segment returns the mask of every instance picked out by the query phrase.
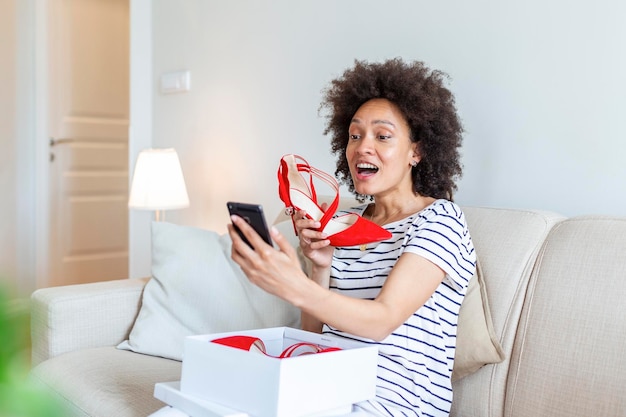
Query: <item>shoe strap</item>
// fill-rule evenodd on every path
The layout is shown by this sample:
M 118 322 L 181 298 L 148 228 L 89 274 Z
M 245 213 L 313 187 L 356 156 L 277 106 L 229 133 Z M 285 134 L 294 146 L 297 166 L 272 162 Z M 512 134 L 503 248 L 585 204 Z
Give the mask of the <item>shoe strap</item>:
M 290 346 L 283 351 L 279 357 L 281 358 L 301 356 L 309 354 L 321 353 L 333 351 L 342 350 L 337 347 L 323 347 L 319 345 L 313 343 L 305 342 L 300 342 Z
M 309 190 L 311 194 L 311 199 L 317 206 L 321 208 L 318 202 L 316 188 L 315 190 L 314 177 L 324 182 L 334 191 L 335 197 L 324 212 L 320 220 L 321 226 L 320 230 L 323 230 L 326 225 L 334 215 L 337 210 L 339 203 L 339 185 L 336 179 L 331 175 L 323 171 L 313 167 L 302 157 L 293 153 L 292 155 L 296 161 L 296 167 L 299 173 L 305 173 L 309 175 Z M 285 160 L 285 155 L 281 160 L 278 173 L 279 187 L 279 195 L 282 201 L 287 204 L 290 200 L 289 193 L 289 186 L 288 173 L 289 167 Z M 293 215 L 294 207 L 287 207 L 286 214 Z

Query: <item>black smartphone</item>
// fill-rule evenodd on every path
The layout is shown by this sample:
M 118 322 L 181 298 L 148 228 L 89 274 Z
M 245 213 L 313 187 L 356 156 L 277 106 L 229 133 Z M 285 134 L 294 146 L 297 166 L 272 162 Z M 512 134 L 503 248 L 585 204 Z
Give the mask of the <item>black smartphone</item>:
M 242 218 L 262 237 L 264 241 L 270 245 L 273 245 L 265 218 L 262 206 L 258 204 L 250 204 L 238 202 L 227 202 L 227 207 L 230 215 L 236 215 Z M 253 247 L 236 225 L 235 229 L 243 240 L 251 247 Z

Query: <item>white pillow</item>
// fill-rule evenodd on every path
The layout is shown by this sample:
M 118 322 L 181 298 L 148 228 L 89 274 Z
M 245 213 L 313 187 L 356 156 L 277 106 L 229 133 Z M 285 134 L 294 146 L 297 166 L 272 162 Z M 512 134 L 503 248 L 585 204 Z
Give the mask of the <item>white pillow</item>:
M 140 311 L 127 340 L 119 344 L 118 348 L 145 354 L 178 360 L 182 360 L 184 337 L 192 335 L 282 326 L 300 328 L 300 311 L 288 303 L 267 293 L 251 283 L 230 257 L 231 240 L 227 234 L 221 236 L 214 232 L 197 228 L 161 222 L 152 222 L 152 278 L 145 286 Z M 281 230 L 289 226 L 278 225 Z

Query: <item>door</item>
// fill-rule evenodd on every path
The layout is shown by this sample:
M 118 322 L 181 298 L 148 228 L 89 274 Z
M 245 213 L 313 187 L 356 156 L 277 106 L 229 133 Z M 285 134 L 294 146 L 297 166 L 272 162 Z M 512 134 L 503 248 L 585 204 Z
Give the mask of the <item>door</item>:
M 49 222 L 48 279 L 44 286 L 54 286 L 124 278 L 128 278 L 128 150 L 129 104 L 129 0 L 48 0 L 48 63 L 48 126 L 50 139 L 49 192 Z

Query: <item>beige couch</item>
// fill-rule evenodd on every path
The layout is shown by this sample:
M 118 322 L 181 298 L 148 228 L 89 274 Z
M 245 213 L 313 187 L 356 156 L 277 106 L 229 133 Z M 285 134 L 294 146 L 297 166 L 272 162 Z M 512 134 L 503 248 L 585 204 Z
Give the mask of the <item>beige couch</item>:
M 556 214 L 538 211 L 490 208 L 464 207 L 483 273 L 495 332 L 507 358 L 498 364 L 484 366 L 476 372 L 455 382 L 452 415 L 465 417 L 516 416 L 626 416 L 626 222 L 626 218 L 588 217 L 564 218 Z M 165 405 L 152 397 L 155 382 L 180 380 L 180 362 L 118 349 L 114 347 L 127 338 L 138 313 L 146 280 L 124 280 L 38 290 L 33 295 L 33 378 L 51 387 L 61 395 L 77 416 L 145 416 Z

